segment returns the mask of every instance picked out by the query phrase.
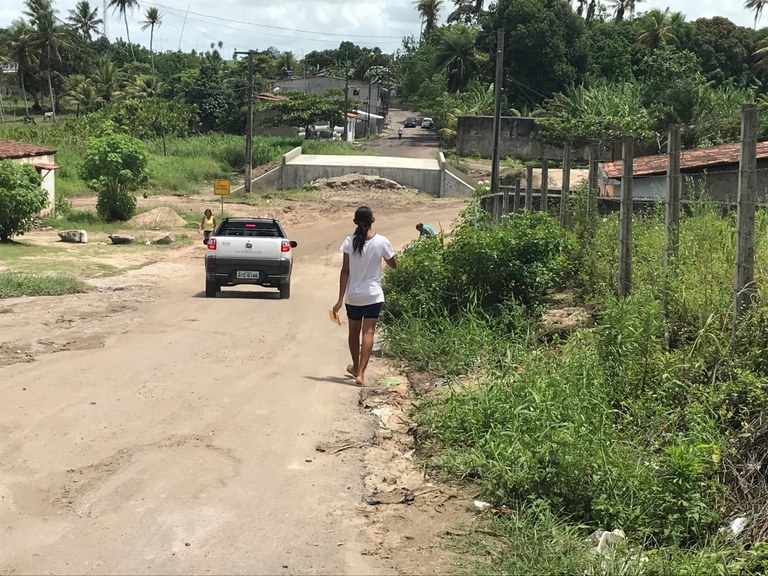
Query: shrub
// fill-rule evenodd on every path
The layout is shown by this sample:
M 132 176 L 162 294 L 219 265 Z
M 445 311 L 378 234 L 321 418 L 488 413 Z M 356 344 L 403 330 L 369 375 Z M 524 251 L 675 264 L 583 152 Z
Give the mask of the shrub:
M 48 203 L 47 192 L 40 187 L 40 178 L 33 166 L 26 164 L 17 164 L 8 160 L 0 161 L 0 241 L 6 241 L 16 235 L 22 234 L 30 230 L 34 219 Z
M 81 166 L 81 176 L 92 190 L 98 192 L 97 212 L 101 218 L 107 221 L 128 220 L 135 214 L 136 201 L 132 193 L 148 180 L 148 151 L 142 142 L 125 135 L 112 134 L 95 140 L 90 143 Z

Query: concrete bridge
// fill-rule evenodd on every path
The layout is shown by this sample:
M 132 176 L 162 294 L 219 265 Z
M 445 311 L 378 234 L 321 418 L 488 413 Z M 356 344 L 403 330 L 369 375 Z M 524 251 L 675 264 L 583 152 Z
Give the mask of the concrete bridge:
M 332 178 L 356 173 L 387 178 L 407 187 L 440 197 L 453 197 L 470 196 L 474 191 L 474 187 L 464 180 L 460 173 L 448 166 L 442 153 L 438 153 L 436 159 L 422 159 L 385 156 L 331 155 L 304 155 L 300 146 L 283 156 L 281 166 L 255 179 L 252 183 L 252 191 L 299 188 L 320 178 Z

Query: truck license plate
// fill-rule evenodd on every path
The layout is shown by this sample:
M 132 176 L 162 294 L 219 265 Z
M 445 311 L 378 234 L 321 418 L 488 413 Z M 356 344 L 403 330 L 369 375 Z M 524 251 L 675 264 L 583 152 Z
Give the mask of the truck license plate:
M 237 275 L 236 275 L 238 279 L 259 279 L 259 272 L 257 271 L 237 271 Z

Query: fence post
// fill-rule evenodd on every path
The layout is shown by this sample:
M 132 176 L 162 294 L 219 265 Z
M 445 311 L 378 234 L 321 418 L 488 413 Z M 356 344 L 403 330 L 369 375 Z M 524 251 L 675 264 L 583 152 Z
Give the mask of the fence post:
M 568 224 L 568 211 L 567 206 L 570 187 L 570 146 L 565 146 L 563 153 L 563 160 L 561 192 L 559 218 L 561 227 L 566 227 Z
M 663 301 L 664 317 L 668 320 L 669 281 L 673 271 L 677 266 L 679 250 L 679 232 L 680 216 L 681 182 L 680 166 L 681 154 L 680 125 L 672 125 L 669 130 L 668 141 L 667 192 L 665 220 L 665 240 L 663 260 L 664 274 L 664 286 Z
M 741 151 L 738 184 L 736 245 L 736 262 L 734 286 L 733 317 L 733 335 L 735 344 L 738 331 L 738 324 L 745 311 L 749 308 L 754 290 L 755 219 L 756 199 L 756 137 L 757 109 L 755 104 L 744 104 L 742 110 Z
M 548 159 L 542 159 L 541 178 L 540 203 L 540 210 L 543 212 L 547 212 L 548 208 Z
M 532 192 L 533 170 L 532 166 L 526 166 L 526 178 L 525 201 L 525 211 L 532 211 Z
M 598 169 L 598 161 L 599 149 L 597 141 L 592 141 L 590 146 L 589 153 L 588 189 L 587 200 L 587 221 L 590 227 L 594 228 L 593 223 L 595 222 L 597 209 L 597 191 Z
M 623 165 L 621 188 L 621 197 L 619 243 L 619 263 L 618 296 L 623 297 L 630 295 L 632 283 L 632 219 L 633 207 L 632 203 L 634 139 L 630 137 L 624 137 L 622 153 Z
M 516 177 L 514 185 L 515 187 L 514 191 L 513 208 L 513 212 L 517 213 L 520 208 L 520 198 L 521 186 L 520 177 Z
M 509 213 L 509 186 L 505 185 L 503 189 L 502 200 L 502 214 L 505 215 Z
M 497 192 L 492 195 L 492 208 L 493 212 L 492 213 L 493 221 L 497 223 L 500 221 L 500 196 Z

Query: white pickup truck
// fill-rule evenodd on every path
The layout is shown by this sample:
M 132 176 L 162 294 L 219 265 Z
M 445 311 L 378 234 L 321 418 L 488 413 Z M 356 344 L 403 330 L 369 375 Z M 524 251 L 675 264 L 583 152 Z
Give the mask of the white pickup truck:
M 278 288 L 282 299 L 290 298 L 290 292 L 292 265 L 292 249 L 298 245 L 295 241 L 289 241 L 278 221 L 271 219 L 247 218 L 224 218 L 209 239 L 205 259 L 206 282 L 205 291 L 207 297 L 213 297 L 219 292 L 222 286 L 232 286 L 240 284 L 251 284 Z

